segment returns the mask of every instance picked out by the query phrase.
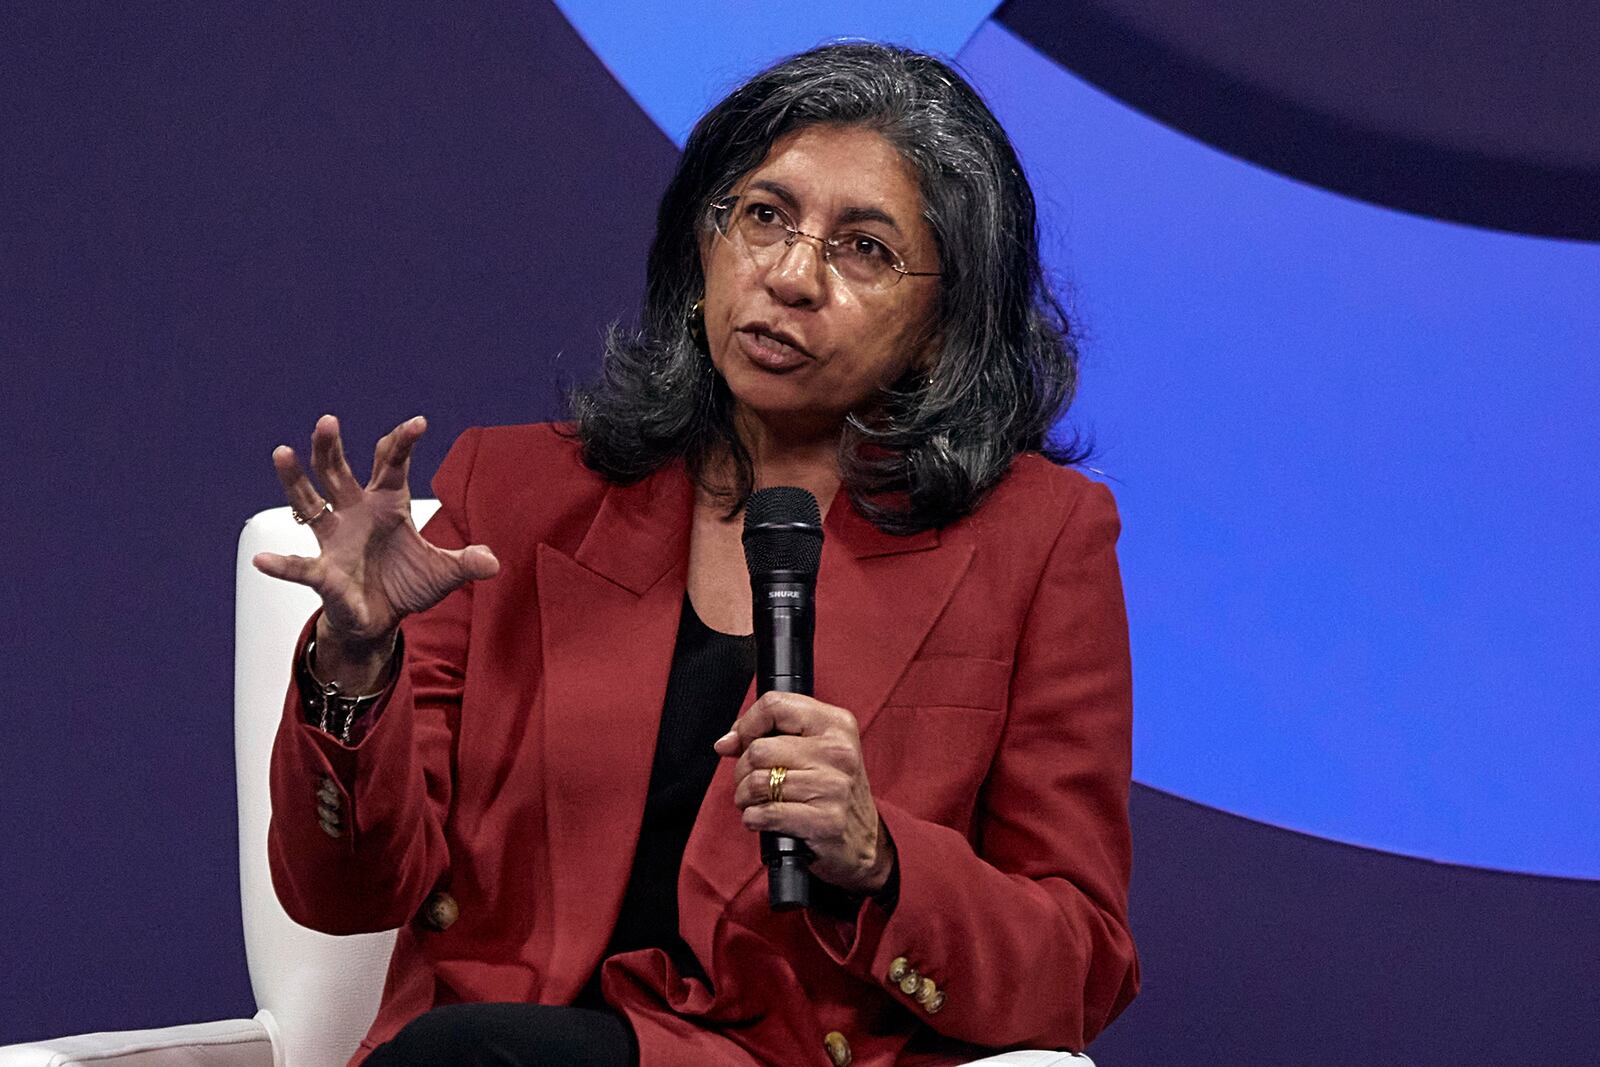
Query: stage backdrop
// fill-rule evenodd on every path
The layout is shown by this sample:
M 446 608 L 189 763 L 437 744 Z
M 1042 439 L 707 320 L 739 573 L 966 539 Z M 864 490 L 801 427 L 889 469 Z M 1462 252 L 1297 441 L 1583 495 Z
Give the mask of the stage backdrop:
M 252 7 L 181 2 L 139 11 L 75 4 L 12 5 L 0 18 L 0 425 L 9 467 L 0 648 L 9 670 L 0 761 L 0 888 L 18 918 L 0 944 L 0 1043 L 84 1030 L 151 1026 L 250 1014 L 237 906 L 230 706 L 232 548 L 243 518 L 280 500 L 267 457 L 277 442 L 302 444 L 321 411 L 342 415 L 353 452 L 418 411 L 433 423 L 416 461 L 418 490 L 461 428 L 558 415 L 562 386 L 593 373 L 601 330 L 635 314 L 655 202 L 693 118 L 738 79 L 778 56 L 843 33 L 907 42 L 956 57 L 1011 131 L 1040 196 L 1048 258 L 1084 332 L 1085 390 L 1069 422 L 1099 440 L 1094 472 L 1118 494 L 1136 670 L 1135 921 L 1146 992 L 1093 1049 L 1104 1064 L 1583 1063 L 1600 1043 L 1600 566 L 1592 546 L 1600 514 L 1600 209 L 1600 22 L 1569 3 L 1433 5 L 1414 0 L 1175 2 L 816 3 L 754 19 L 745 3 L 519 3 Z

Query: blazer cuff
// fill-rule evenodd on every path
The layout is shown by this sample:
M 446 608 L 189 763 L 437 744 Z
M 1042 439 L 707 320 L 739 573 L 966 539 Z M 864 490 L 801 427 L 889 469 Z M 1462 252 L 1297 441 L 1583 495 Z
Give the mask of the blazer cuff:
M 970 843 L 958 831 L 911 815 L 892 803 L 879 800 L 877 808 L 895 843 L 897 857 L 894 878 L 898 899 L 892 911 L 879 902 L 879 895 L 865 899 L 851 920 L 839 919 L 807 910 L 806 921 L 824 952 L 848 972 L 878 987 L 921 1018 L 937 1014 L 944 1006 L 947 975 L 947 918 L 940 915 L 953 901 L 940 898 L 939 886 L 949 879 L 950 847 L 971 851 Z
M 404 670 L 404 635 L 402 626 L 397 636 L 390 660 L 385 669 L 384 684 L 377 692 L 377 699 L 367 706 L 351 723 L 347 732 L 349 740 L 341 743 L 352 750 L 360 747 L 361 742 L 373 728 L 393 695 L 400 677 Z M 296 646 L 293 661 L 293 684 L 300 698 L 305 722 L 330 738 L 335 736 L 334 732 L 323 730 L 315 721 L 312 701 L 308 699 L 309 692 L 316 687 L 306 650 L 323 610 L 318 609 L 306 625 Z
M 895 842 L 896 858 L 889 879 L 881 890 L 864 897 L 853 897 L 854 909 L 847 915 L 835 909 L 810 908 L 804 912 L 807 924 L 819 944 L 834 962 L 859 976 L 869 977 L 872 961 L 878 952 L 878 945 L 898 908 L 906 859 L 900 841 L 902 836 L 898 829 L 917 820 L 888 803 L 876 801 L 886 834 Z
M 404 798 L 388 788 L 370 789 L 373 766 L 385 767 L 387 779 L 406 773 L 412 761 L 412 704 L 409 672 L 403 659 L 377 704 L 352 728 L 352 741 L 348 745 L 308 721 L 301 685 L 305 647 L 314 634 L 319 611 L 308 620 L 296 645 L 294 663 L 280 727 L 280 741 L 290 741 L 293 755 L 284 760 L 275 753 L 273 773 L 275 787 L 315 798 L 315 808 L 329 845 L 352 847 L 354 829 L 385 821 L 404 805 Z M 274 794 L 275 809 L 282 798 Z M 357 804 L 357 795 L 364 796 L 363 804 Z M 309 779 L 313 786 L 301 786 Z

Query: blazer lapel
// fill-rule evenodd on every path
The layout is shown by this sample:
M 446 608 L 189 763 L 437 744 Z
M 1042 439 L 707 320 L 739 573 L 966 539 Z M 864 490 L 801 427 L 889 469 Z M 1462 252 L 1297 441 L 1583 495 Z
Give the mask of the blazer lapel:
M 825 529 L 824 561 L 819 572 L 815 659 L 816 697 L 853 711 L 863 736 L 944 609 L 970 564 L 973 552 L 970 543 L 943 543 L 937 529 L 903 537 L 887 534 L 873 526 L 845 501 L 830 510 Z
M 684 590 L 693 497 L 691 483 L 679 467 L 670 467 L 639 484 L 609 488 L 583 542 L 571 557 L 548 545 L 539 545 L 536 567 L 545 684 L 544 731 L 547 869 L 552 883 L 554 949 L 550 965 L 548 995 L 564 999 L 576 994 L 599 957 L 620 905 L 640 826 Z
M 973 552 L 970 544 L 943 544 L 937 530 L 902 537 L 883 533 L 860 515 L 841 491 L 824 520 L 824 548 L 818 576 L 814 674 L 817 699 L 851 710 L 863 737 L 968 569 Z M 687 846 L 679 887 L 683 936 L 707 960 L 718 909 L 689 909 L 689 900 L 708 891 L 726 905 L 761 871 L 757 837 L 744 829 L 732 800 L 734 760 L 721 761 Z M 743 708 L 754 700 L 753 685 Z

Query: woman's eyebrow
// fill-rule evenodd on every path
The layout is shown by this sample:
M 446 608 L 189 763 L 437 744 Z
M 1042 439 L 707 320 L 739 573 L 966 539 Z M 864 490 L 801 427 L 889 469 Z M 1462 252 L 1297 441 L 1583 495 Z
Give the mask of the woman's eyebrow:
M 877 222 L 887 226 L 898 234 L 902 232 L 893 217 L 881 209 L 875 207 L 852 205 L 842 211 L 838 220 L 839 225 L 866 222 Z M 781 200 L 790 211 L 798 214 L 800 206 L 798 198 L 788 187 L 777 181 L 764 179 L 751 182 L 750 188 L 767 192 Z
M 784 184 L 771 180 L 757 180 L 752 182 L 750 187 L 770 193 L 780 199 L 791 212 L 798 212 L 799 204 L 797 197 Z
M 877 222 L 885 225 L 899 234 L 900 229 L 892 216 L 880 209 L 872 207 L 856 206 L 849 206 L 842 212 L 839 220 L 840 224 L 846 224 L 864 222 Z

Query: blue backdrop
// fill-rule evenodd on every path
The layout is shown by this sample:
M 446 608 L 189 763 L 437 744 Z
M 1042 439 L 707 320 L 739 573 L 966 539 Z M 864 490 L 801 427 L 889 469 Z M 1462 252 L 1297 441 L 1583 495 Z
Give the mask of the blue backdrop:
M 1121 505 L 1139 701 L 1135 768 L 1138 780 L 1226 810 L 1344 841 L 1466 864 L 1600 878 L 1599 610 L 1600 479 L 1582 469 L 1600 446 L 1600 245 L 1466 227 L 1352 199 L 1229 155 L 1102 93 L 987 16 L 989 5 L 819 4 L 804 17 L 751 24 L 737 2 L 698 7 L 563 0 L 562 9 L 641 106 L 680 146 L 698 113 L 750 72 L 832 34 L 890 39 L 954 55 L 1011 132 L 1041 201 L 1048 257 L 1089 337 L 1087 386 L 1071 421 L 1092 428 Z

